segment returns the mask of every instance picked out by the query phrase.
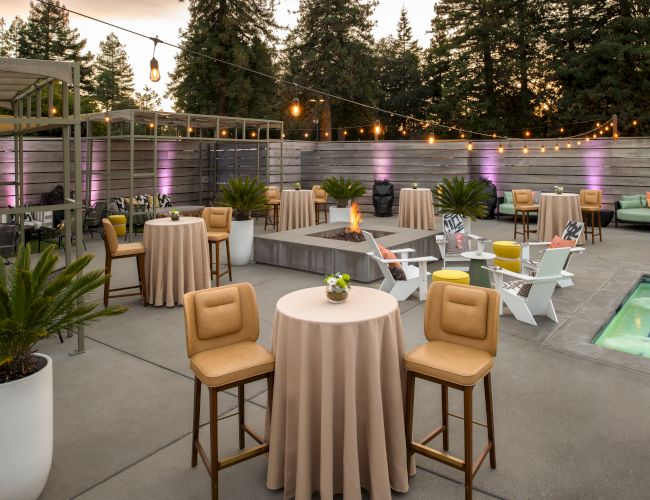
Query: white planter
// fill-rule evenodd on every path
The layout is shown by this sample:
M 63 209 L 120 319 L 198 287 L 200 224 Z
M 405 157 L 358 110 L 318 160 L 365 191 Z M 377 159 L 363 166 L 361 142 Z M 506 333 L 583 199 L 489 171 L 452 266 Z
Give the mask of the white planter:
M 472 222 L 471 218 L 467 217 L 465 218 L 463 218 L 464 228 L 465 226 L 465 232 L 468 234 L 472 234 Z
M 47 365 L 36 373 L 25 378 L 0 385 L 0 499 L 37 500 L 44 488 L 51 468 L 53 447 L 53 382 L 51 357 L 41 354 L 35 354 L 46 359 Z
M 254 220 L 250 220 L 238 221 L 234 220 L 232 221 L 230 237 L 231 264 L 237 266 L 245 265 L 249 264 L 252 258 L 253 252 Z
M 349 207 L 341 208 L 333 206 L 329 206 L 329 222 L 350 222 L 350 214 L 351 208 Z

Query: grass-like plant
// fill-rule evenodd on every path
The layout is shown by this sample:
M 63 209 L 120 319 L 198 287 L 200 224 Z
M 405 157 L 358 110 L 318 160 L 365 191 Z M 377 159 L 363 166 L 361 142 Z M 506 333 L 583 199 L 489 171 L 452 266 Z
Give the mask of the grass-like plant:
M 490 196 L 489 192 L 485 188 L 485 184 L 477 180 L 471 180 L 467 181 L 462 177 L 453 177 L 452 179 L 444 178 L 439 186 L 437 191 L 439 212 L 443 214 L 458 214 L 464 217 L 474 220 L 486 216 L 486 202 Z
M 337 207 L 343 208 L 347 207 L 347 201 L 364 195 L 366 191 L 365 187 L 357 180 L 353 180 L 348 178 L 338 177 L 329 177 L 322 182 L 321 187 L 331 197 L 337 202 Z
M 33 356 L 35 344 L 42 339 L 64 332 L 73 327 L 80 327 L 100 318 L 123 313 L 128 309 L 120 306 L 112 306 L 98 309 L 98 304 L 82 301 L 85 295 L 103 285 L 107 279 L 102 269 L 81 274 L 94 256 L 87 254 L 82 256 L 60 271 L 54 271 L 59 257 L 54 253 L 56 246 L 48 246 L 32 270 L 30 264 L 30 246 L 22 246 L 14 263 L 8 266 L 0 265 L 0 384 L 22 378 L 38 370 L 37 358 Z
M 261 211 L 265 209 L 267 204 L 266 192 L 266 188 L 265 184 L 254 178 L 244 177 L 233 177 L 228 180 L 226 184 L 221 187 L 221 195 L 217 203 L 218 205 L 232 207 L 233 211 L 233 218 L 236 220 L 250 220 L 254 211 Z

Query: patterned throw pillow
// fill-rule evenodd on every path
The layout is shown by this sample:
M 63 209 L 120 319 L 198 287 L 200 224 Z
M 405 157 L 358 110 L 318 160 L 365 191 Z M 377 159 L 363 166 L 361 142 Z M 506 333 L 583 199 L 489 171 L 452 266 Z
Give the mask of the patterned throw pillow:
M 528 297 L 532 287 L 532 283 L 526 283 L 521 280 L 514 280 L 512 281 L 508 281 L 503 283 L 502 285 L 504 289 L 510 289 L 518 295 L 524 297 Z M 536 276 L 536 271 L 531 271 L 529 275 L 532 276 Z
M 378 247 L 381 255 L 383 259 L 391 260 L 393 259 L 397 259 L 397 256 L 391 251 L 383 246 L 379 244 L 378 243 Z M 403 271 L 400 263 L 389 263 L 389 268 L 397 268 Z M 406 279 L 405 276 L 404 279 Z
M 134 195 L 133 200 L 134 198 L 134 205 L 135 205 L 141 210 L 148 210 L 149 208 L 149 200 L 148 195 L 147 195 L 137 194 L 139 195 Z
M 445 251 L 446 255 L 459 255 L 463 252 L 468 251 L 468 236 L 464 233 L 445 233 L 444 237 L 445 239 Z
M 172 202 L 170 196 L 167 194 L 158 193 L 158 198 L 159 206 L 162 207 L 173 207 Z
M 563 248 L 567 247 L 572 248 L 576 246 L 577 242 L 577 240 L 575 240 L 563 239 L 556 235 L 551 241 L 549 247 L 550 248 Z
M 584 223 L 579 221 L 569 220 L 566 225 L 562 235 L 562 239 L 567 240 L 578 240 L 583 231 L 584 227 Z
M 444 233 L 459 233 L 464 232 L 464 226 L 463 217 L 458 214 L 443 214 L 443 229 Z
M 121 197 L 116 197 L 118 198 L 113 198 L 110 200 L 111 210 L 115 211 L 124 212 L 126 209 L 126 203 L 125 198 Z

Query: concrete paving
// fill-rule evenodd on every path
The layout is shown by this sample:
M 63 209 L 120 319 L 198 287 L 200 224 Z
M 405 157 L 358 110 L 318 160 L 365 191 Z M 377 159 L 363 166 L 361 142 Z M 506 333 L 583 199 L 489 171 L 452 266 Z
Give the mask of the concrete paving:
M 586 246 L 587 251 L 570 262 L 577 286 L 556 291 L 557 324 L 541 318 L 538 328 L 517 322 L 508 313 L 502 318 L 499 350 L 493 375 L 496 435 L 497 469 L 484 464 L 475 479 L 475 498 L 647 498 L 650 487 L 650 434 L 647 429 L 650 412 L 650 361 L 590 345 L 590 340 L 642 272 L 650 272 L 648 253 L 650 233 L 629 227 L 604 229 L 604 242 Z M 209 499 L 209 479 L 204 467 L 190 468 L 190 438 L 192 403 L 192 376 L 186 356 L 182 308 L 143 308 L 135 297 L 115 300 L 131 307 L 124 316 L 104 320 L 86 329 L 86 354 L 71 356 L 77 340 L 69 337 L 63 345 L 51 338 L 38 346 L 54 358 L 55 441 L 53 467 L 42 498 L 122 499 Z M 320 275 L 254 264 L 233 269 L 234 281 L 250 281 L 257 290 L 261 322 L 260 342 L 270 349 L 272 316 L 277 299 L 291 291 L 320 284 Z M 221 472 L 220 494 L 224 499 L 281 499 L 283 494 L 265 487 L 266 458 L 259 457 Z M 462 473 L 419 457 L 417 474 L 411 478 L 409 493 L 395 498 L 463 499 Z M 423 435 L 438 424 L 440 389 L 422 382 L 416 388 L 415 435 Z M 407 351 L 423 343 L 423 304 L 413 298 L 400 304 Z M 236 448 L 236 398 L 232 392 L 220 395 L 220 445 L 224 454 Z M 260 382 L 247 387 L 247 415 L 256 429 L 263 426 L 266 402 L 265 384 Z M 512 239 L 512 222 L 502 220 L 473 222 L 472 232 L 493 239 Z M 114 262 L 115 282 L 127 285 L 135 278 L 135 262 Z M 462 456 L 462 424 L 451 419 L 451 452 Z M 97 255 L 95 266 L 103 265 L 103 243 L 87 237 L 88 250 Z M 474 406 L 478 419 L 483 420 L 482 389 L 477 387 Z M 459 412 L 462 398 L 451 390 L 451 411 Z M 483 430 L 476 427 L 476 452 L 482 446 Z M 396 225 L 397 216 L 380 222 Z M 255 231 L 263 231 L 263 221 L 258 221 Z M 208 432 L 204 415 L 202 433 Z

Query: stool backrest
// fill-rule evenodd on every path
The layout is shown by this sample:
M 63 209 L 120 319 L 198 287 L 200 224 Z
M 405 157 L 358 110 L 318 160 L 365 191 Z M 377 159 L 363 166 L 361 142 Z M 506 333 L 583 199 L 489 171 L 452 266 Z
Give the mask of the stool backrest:
M 119 244 L 117 234 L 112 224 L 109 219 L 103 218 L 102 222 L 104 233 L 104 241 L 106 250 L 112 254 L 116 252 Z
M 327 195 L 326 190 L 322 189 L 320 185 L 313 185 L 312 188 L 313 195 L 315 200 L 325 200 L 327 199 Z
M 279 187 L 275 186 L 267 186 L 266 192 L 266 196 L 268 201 L 279 201 L 281 198 L 281 193 Z
M 232 218 L 232 207 L 205 207 L 202 213 L 202 216 L 205 221 L 206 229 L 210 231 L 218 231 L 230 233 Z
M 189 358 L 200 352 L 242 342 L 255 342 L 259 335 L 259 319 L 255 293 L 253 286 L 249 283 L 238 283 L 219 287 L 190 292 L 184 294 L 184 309 L 187 353 Z
M 580 190 L 580 204 L 581 206 L 601 208 L 602 204 L 602 190 Z
M 484 288 L 439 281 L 434 281 L 430 287 L 426 298 L 424 325 L 425 335 L 428 340 L 435 340 L 444 341 L 488 352 L 492 355 L 496 355 L 500 317 L 499 316 L 499 293 L 493 289 Z
M 520 206 L 530 206 L 534 204 L 534 195 L 532 191 L 528 189 L 521 189 L 519 190 L 512 190 L 513 198 L 513 203 L 515 207 Z

